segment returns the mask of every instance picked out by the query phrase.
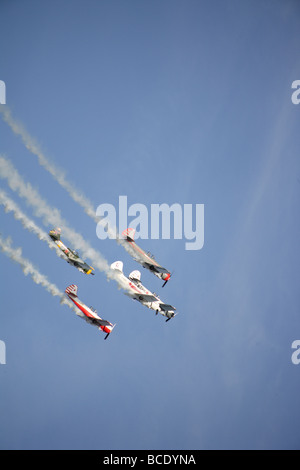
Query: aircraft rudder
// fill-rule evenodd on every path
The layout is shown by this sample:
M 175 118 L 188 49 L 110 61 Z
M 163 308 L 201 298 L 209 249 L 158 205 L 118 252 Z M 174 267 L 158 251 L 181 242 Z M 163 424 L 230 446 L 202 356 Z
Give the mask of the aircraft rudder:
M 126 229 L 122 232 L 122 236 L 128 240 L 126 241 L 134 241 L 135 233 L 135 229 L 133 228 L 128 228 Z
M 49 231 L 49 236 L 53 239 L 59 241 L 60 239 L 61 233 L 61 229 L 59 228 L 55 228 Z
M 65 293 L 68 294 L 70 294 L 77 297 L 78 287 L 77 285 L 72 285 L 68 286 L 65 290 Z
M 111 269 L 119 271 L 123 273 L 123 262 L 121 261 L 116 261 L 110 265 Z

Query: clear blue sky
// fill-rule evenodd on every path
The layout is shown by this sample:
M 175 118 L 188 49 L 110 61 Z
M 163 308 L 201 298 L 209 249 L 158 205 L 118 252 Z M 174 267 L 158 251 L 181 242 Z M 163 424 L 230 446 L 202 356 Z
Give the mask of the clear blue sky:
M 300 366 L 291 364 L 292 342 L 300 337 L 299 280 L 300 106 L 291 102 L 291 83 L 299 78 L 300 6 L 298 1 L 177 1 L 37 1 L 3 0 L 0 5 L 0 79 L 6 83 L 8 105 L 50 159 L 65 171 L 68 178 L 92 200 L 95 208 L 102 203 L 117 204 L 119 195 L 128 195 L 128 203 L 205 204 L 205 243 L 202 251 L 185 251 L 183 240 L 143 240 L 139 244 L 154 253 L 161 264 L 176 272 L 162 291 L 160 281 L 142 268 L 142 281 L 181 313 L 169 323 L 124 295 L 98 271 L 94 277 L 85 276 L 61 260 L 0 207 L 1 234 L 9 236 L 50 280 L 62 290 L 71 283 L 79 284 L 79 298 L 96 308 L 102 317 L 118 324 L 108 341 L 104 342 L 102 334 L 79 318 L 21 272 L 20 268 L 0 253 L 1 281 L 0 339 L 6 343 L 7 365 L 0 365 L 0 448 L 127 449 L 299 448 L 299 402 Z M 126 273 L 139 267 L 113 240 L 98 241 L 95 224 L 42 167 L 1 118 L 0 123 L 0 152 L 10 159 L 26 180 L 31 182 L 52 205 L 111 262 L 121 258 Z M 1 181 L 1 185 L 40 226 L 29 207 Z

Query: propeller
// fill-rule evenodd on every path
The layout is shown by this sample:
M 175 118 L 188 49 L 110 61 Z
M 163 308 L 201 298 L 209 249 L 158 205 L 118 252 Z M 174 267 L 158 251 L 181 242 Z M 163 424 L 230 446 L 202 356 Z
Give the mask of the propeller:
M 107 333 L 104 339 L 105 341 L 107 339 L 113 330 L 116 325 L 115 323 L 112 327 L 111 331 Z
M 164 287 L 170 279 L 171 277 L 175 271 L 173 269 L 172 273 L 170 273 L 169 277 L 166 279 L 162 287 Z

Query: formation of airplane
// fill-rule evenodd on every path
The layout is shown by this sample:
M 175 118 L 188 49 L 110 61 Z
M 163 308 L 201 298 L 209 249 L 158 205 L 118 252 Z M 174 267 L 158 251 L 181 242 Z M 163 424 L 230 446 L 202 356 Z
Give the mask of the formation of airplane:
M 156 276 L 161 279 L 165 281 L 162 287 L 164 287 L 171 277 L 171 273 L 165 268 L 158 264 L 153 255 L 149 252 L 145 252 L 142 248 L 138 246 L 134 240 L 135 233 L 135 229 L 131 228 L 128 228 L 122 232 L 123 239 L 124 238 L 132 248 L 134 253 L 134 259 L 138 262 L 145 268 L 151 271 Z
M 66 294 L 78 308 L 83 315 L 79 315 L 89 323 L 96 326 L 106 334 L 105 339 L 110 335 L 115 326 L 110 322 L 99 317 L 96 310 L 92 307 L 87 306 L 79 299 L 77 295 L 78 287 L 75 285 L 69 285 L 65 290 Z
M 153 310 L 158 314 L 159 313 L 166 317 L 168 321 L 176 315 L 175 313 L 176 309 L 172 306 L 163 302 L 157 294 L 153 293 L 146 288 L 141 282 L 141 275 L 140 271 L 136 270 L 131 272 L 127 278 L 123 272 L 123 261 L 117 261 L 111 264 L 111 269 L 115 270 L 120 278 L 125 290 L 125 293 L 134 300 L 138 300 L 141 304 Z
M 80 258 L 78 253 L 76 251 L 72 250 L 64 245 L 61 240 L 60 236 L 61 236 L 61 228 L 57 228 L 49 231 L 49 236 L 54 242 L 61 250 L 64 254 L 68 263 L 74 266 L 81 272 L 86 274 L 90 274 L 94 275 L 94 268 L 90 266 Z
M 127 278 L 123 272 L 123 261 L 116 261 L 111 264 L 111 268 L 117 275 L 126 295 L 133 299 L 138 301 L 146 307 L 155 311 L 156 315 L 159 313 L 166 318 L 166 322 L 173 318 L 177 315 L 175 307 L 162 301 L 159 296 L 148 289 L 141 283 L 141 273 L 137 270 L 132 271 Z M 164 281 L 163 288 L 170 279 L 171 274 L 168 270 L 160 265 L 149 252 L 146 252 L 134 242 L 135 231 L 132 227 L 123 231 L 122 236 L 130 245 L 132 249 L 130 252 L 134 259 L 160 279 Z M 65 293 L 78 309 L 78 315 L 85 319 L 89 323 L 97 327 L 106 334 L 105 339 L 110 335 L 115 325 L 100 317 L 95 309 L 84 304 L 77 296 L 78 287 L 73 284 L 65 288 Z M 69 249 L 61 240 L 61 228 L 50 229 L 49 235 L 52 240 L 61 250 L 67 262 L 74 266 L 81 272 L 87 274 L 93 274 L 94 269 L 81 259 L 76 251 Z

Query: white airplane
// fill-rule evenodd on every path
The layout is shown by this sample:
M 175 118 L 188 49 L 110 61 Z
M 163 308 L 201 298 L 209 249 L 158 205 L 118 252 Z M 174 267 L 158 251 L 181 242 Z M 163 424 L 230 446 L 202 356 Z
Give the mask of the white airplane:
M 166 317 L 168 321 L 176 315 L 175 313 L 176 309 L 172 306 L 161 301 L 159 297 L 155 294 L 148 290 L 140 281 L 141 275 L 140 271 L 136 270 L 131 272 L 127 278 L 123 272 L 123 261 L 117 261 L 111 264 L 111 268 L 116 272 L 124 288 L 125 294 L 133 299 L 138 301 L 145 306 L 153 310 L 158 314 L 159 313 Z
M 83 314 L 84 315 L 78 313 L 78 315 L 85 319 L 89 323 L 96 326 L 106 334 L 105 339 L 109 336 L 115 326 L 106 320 L 101 319 L 98 315 L 96 310 L 92 307 L 87 307 L 83 302 L 78 299 L 77 295 L 78 287 L 75 285 L 69 285 L 65 290 L 66 295 L 67 295 Z

